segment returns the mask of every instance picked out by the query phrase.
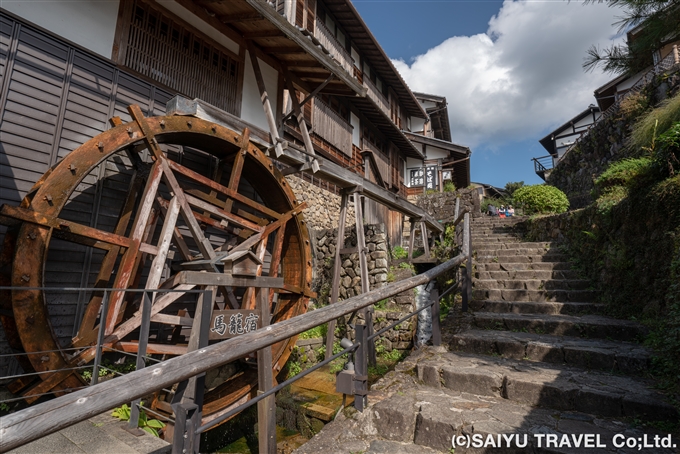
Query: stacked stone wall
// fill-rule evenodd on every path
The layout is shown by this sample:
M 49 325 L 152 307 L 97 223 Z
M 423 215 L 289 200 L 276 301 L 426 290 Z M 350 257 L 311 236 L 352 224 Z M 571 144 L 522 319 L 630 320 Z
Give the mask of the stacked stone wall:
M 307 202 L 308 206 L 303 212 L 305 220 L 311 229 L 315 230 L 330 229 L 337 228 L 339 219 L 340 209 L 341 197 L 328 190 L 308 182 L 296 176 L 289 175 L 286 178 L 298 201 L 301 202 Z M 353 221 L 355 216 L 354 207 L 354 203 L 350 200 L 348 207 L 348 212 L 347 219 Z
M 482 216 L 479 194 L 476 189 L 465 189 L 460 189 L 454 192 L 445 192 L 441 193 L 425 194 L 418 197 L 416 204 L 427 212 L 436 219 L 443 223 L 455 220 L 455 210 L 456 200 L 460 199 L 460 211 L 467 207 L 474 218 Z

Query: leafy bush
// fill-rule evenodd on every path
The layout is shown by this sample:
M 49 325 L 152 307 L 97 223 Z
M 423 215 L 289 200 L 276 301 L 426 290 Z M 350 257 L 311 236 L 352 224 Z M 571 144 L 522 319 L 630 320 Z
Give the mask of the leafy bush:
M 138 427 L 150 434 L 156 437 L 160 437 L 159 431 L 165 427 L 165 424 L 159 420 L 155 419 L 149 419 L 144 411 L 140 408 L 138 422 Z M 131 414 L 131 408 L 126 404 L 124 404 L 120 407 L 115 408 L 111 414 L 111 416 L 116 417 L 122 421 L 129 421 Z
M 629 144 L 634 150 L 655 149 L 655 139 L 662 135 L 672 127 L 675 123 L 680 122 L 680 92 L 673 97 L 665 101 L 658 107 L 641 116 L 635 124 L 631 133 Z
M 448 181 L 444 184 L 443 188 L 443 192 L 445 192 L 452 193 L 456 191 L 456 188 L 453 182 L 449 181 Z
M 609 189 L 617 186 L 621 186 L 630 189 L 640 186 L 651 179 L 652 163 L 651 157 L 636 158 L 626 159 L 612 163 L 594 182 L 599 195 L 603 194 Z
M 555 187 L 547 185 L 532 185 L 528 186 L 524 186 L 516 190 L 513 196 L 514 203 L 524 208 L 525 213 L 529 214 L 540 213 L 561 213 L 567 211 L 569 204 L 567 197 L 562 191 Z
M 653 154 L 654 165 L 662 177 L 671 177 L 680 172 L 680 122 L 677 122 L 667 131 L 660 136 L 656 141 L 655 148 Z
M 395 246 L 392 250 L 392 255 L 393 259 L 398 260 L 407 258 L 408 254 L 408 253 L 403 247 L 399 246 Z

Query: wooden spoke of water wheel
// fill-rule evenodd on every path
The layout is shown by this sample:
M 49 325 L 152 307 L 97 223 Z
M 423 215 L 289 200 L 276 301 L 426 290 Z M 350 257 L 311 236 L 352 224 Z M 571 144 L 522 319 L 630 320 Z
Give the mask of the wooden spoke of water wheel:
M 24 365 L 40 373 L 38 383 L 16 382 L 11 385 L 26 396 L 52 392 L 57 394 L 85 385 L 73 368 L 91 362 L 95 353 L 96 336 L 102 323 L 106 334 L 105 345 L 129 352 L 137 352 L 136 332 L 141 323 L 141 312 L 134 307 L 134 294 L 117 290 L 109 294 L 109 308 L 106 314 L 100 314 L 103 292 L 93 292 L 85 308 L 72 346 L 80 349 L 74 356 L 63 352 L 51 326 L 45 292 L 31 289 L 45 284 L 44 271 L 51 238 L 57 238 L 104 251 L 95 285 L 100 288 L 133 289 L 173 289 L 177 292 L 156 294 L 152 304 L 152 321 L 175 326 L 169 343 L 159 339 L 148 346 L 151 354 L 176 355 L 186 351 L 186 345 L 173 344 L 182 328 L 190 325 L 191 317 L 162 313 L 164 309 L 184 296 L 184 292 L 202 287 L 208 283 L 187 281 L 187 277 L 221 272 L 221 260 L 235 252 L 251 250 L 261 260 L 270 256 L 268 269 L 258 265 L 255 276 L 283 277 L 283 286 L 270 290 L 269 299 L 273 323 L 304 313 L 311 294 L 311 257 L 308 234 L 301 214 L 305 204 L 298 204 L 284 177 L 262 151 L 250 142 L 247 129 L 239 133 L 199 119 L 186 117 L 144 117 L 137 106 L 130 106 L 131 123 L 121 124 L 87 142 L 72 152 L 42 177 L 18 207 L 2 206 L 0 221 L 10 226 L 1 258 L 12 270 L 2 278 L 16 288 L 11 292 L 12 316 L 3 316 L 2 321 L 13 345 L 21 344 L 28 355 Z M 120 215 L 111 231 L 74 222 L 61 215 L 80 183 L 102 163 L 125 152 L 134 166 L 129 178 L 127 198 L 120 201 Z M 210 391 L 205 398 L 204 420 L 211 420 L 248 396 L 257 383 L 256 374 L 247 366 Z M 191 169 L 168 158 L 162 147 L 170 145 L 187 147 L 218 158 L 221 165 L 210 175 L 201 169 Z M 228 308 L 254 309 L 256 290 L 251 281 L 238 279 L 217 288 Z M 273 369 L 276 374 L 286 362 L 295 342 L 293 338 L 273 346 Z M 163 273 L 170 250 L 181 258 L 173 262 L 173 274 L 164 280 Z M 240 190 L 245 181 L 254 190 L 247 194 Z M 231 173 L 223 175 L 228 166 Z

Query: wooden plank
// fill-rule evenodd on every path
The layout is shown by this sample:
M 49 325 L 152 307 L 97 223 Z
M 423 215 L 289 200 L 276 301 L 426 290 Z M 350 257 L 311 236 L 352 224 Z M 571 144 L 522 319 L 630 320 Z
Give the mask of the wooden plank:
M 193 318 L 184 316 L 163 314 L 158 313 L 151 317 L 151 321 L 154 322 L 168 325 L 181 326 L 192 326 Z
M 2 205 L 0 212 L 3 216 L 18 220 L 52 228 L 58 231 L 63 231 L 75 236 L 92 239 L 120 247 L 129 248 L 132 242 L 130 238 L 113 233 L 103 231 L 98 229 L 55 217 L 49 216 L 39 213 L 27 208 L 18 207 L 7 205 Z
M 308 131 L 306 122 L 297 97 L 297 93 L 293 85 L 290 72 L 284 68 L 284 75 L 289 93 L 289 96 L 292 102 L 293 111 L 295 115 L 305 146 L 307 153 L 313 156 L 316 154 Z M 315 168 L 312 169 L 313 173 L 319 170 L 319 166 L 317 162 L 313 161 L 313 167 L 315 163 Z
M 255 77 L 260 94 L 263 107 L 270 131 L 272 142 L 274 143 L 275 155 L 277 158 L 283 154 L 283 149 L 281 145 L 280 138 L 272 108 L 259 64 L 258 58 L 252 41 L 246 41 L 247 47 Z
M 158 344 L 149 343 L 146 347 L 146 352 L 149 354 L 156 354 L 177 356 L 186 354 L 187 350 L 187 346 L 180 345 Z M 139 348 L 138 342 L 117 342 L 113 348 L 122 350 L 131 353 L 137 353 Z
M 430 258 L 430 254 L 429 243 L 428 233 L 426 225 L 424 221 L 419 222 L 420 227 L 421 235 L 423 242 L 425 254 L 423 255 L 427 258 Z
M 425 284 L 463 262 L 466 256 L 460 255 L 422 274 L 393 283 L 374 291 L 347 299 L 343 304 L 330 305 L 271 325 L 264 336 L 259 330 L 197 350 L 113 380 L 107 381 L 7 415 L 1 418 L 0 451 L 5 452 L 123 404 L 217 367 L 318 326 L 420 285 Z
M 338 234 L 336 244 L 336 253 L 334 258 L 333 275 L 331 287 L 331 296 L 329 304 L 333 304 L 337 302 L 339 293 L 341 258 L 341 251 L 344 245 L 345 227 L 347 213 L 347 209 L 349 196 L 346 191 L 343 191 L 341 197 L 340 213 L 339 218 Z M 332 319 L 329 323 L 327 331 L 325 360 L 332 355 L 332 349 L 334 342 L 334 337 L 336 321 Z
M 302 202 L 293 209 L 285 213 L 277 220 L 269 224 L 259 233 L 249 238 L 245 241 L 231 249 L 231 252 L 234 252 L 248 249 L 257 243 L 262 237 L 267 236 L 272 232 L 279 228 L 283 228 L 290 219 L 303 211 L 307 206 L 307 202 Z
M 247 220 L 225 211 L 199 199 L 187 193 L 185 196 L 189 205 L 196 207 L 209 212 L 214 215 L 222 218 L 237 225 L 242 228 L 246 228 L 255 232 L 262 232 L 263 228 L 260 226 Z
M 171 200 L 165 216 L 164 223 L 160 235 L 158 247 L 158 253 L 153 260 L 145 288 L 148 289 L 156 289 L 158 288 L 167 257 L 173 234 L 180 209 L 179 200 L 175 195 Z M 155 292 L 152 297 L 152 301 L 155 300 Z
M 410 229 L 409 242 L 408 261 L 412 263 L 413 257 L 413 252 L 415 245 L 415 240 L 416 222 L 418 222 L 419 221 L 413 218 L 410 218 Z
M 258 429 L 259 453 L 276 454 L 276 408 L 275 395 L 272 394 L 257 403 L 258 419 Z M 272 347 L 268 346 L 257 351 L 258 383 L 258 394 L 264 393 L 270 390 L 274 385 L 274 379 L 272 371 Z M 269 289 L 263 288 L 258 291 L 257 300 L 257 308 L 260 314 L 260 327 L 269 329 L 270 320 Z
M 262 287 L 281 288 L 285 285 L 283 278 L 265 277 L 248 278 L 236 277 L 219 273 L 212 273 L 196 271 L 181 271 L 176 276 L 174 282 L 181 285 L 188 284 L 202 286 L 216 286 L 239 287 Z
M 139 247 L 145 233 L 145 228 L 150 217 L 153 204 L 163 173 L 162 167 L 159 160 L 153 166 L 150 173 L 138 208 L 130 237 L 132 243 L 121 259 L 116 278 L 114 282 L 114 288 L 120 289 L 127 288 L 132 276 L 137 262 Z M 112 292 L 105 324 L 105 333 L 108 335 L 112 333 L 120 312 L 120 308 L 124 297 L 124 292 Z
M 281 215 L 279 213 L 265 206 L 254 201 L 230 188 L 224 186 L 210 179 L 172 161 L 167 162 L 171 169 L 187 177 L 235 200 L 257 210 L 266 215 L 276 219 Z

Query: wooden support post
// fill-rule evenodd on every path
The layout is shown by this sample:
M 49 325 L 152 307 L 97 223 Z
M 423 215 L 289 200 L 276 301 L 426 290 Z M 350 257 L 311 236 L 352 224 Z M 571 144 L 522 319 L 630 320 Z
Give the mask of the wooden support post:
M 341 197 L 341 201 L 337 240 L 336 243 L 331 292 L 330 304 L 336 303 L 338 298 L 340 280 L 341 258 L 340 250 L 344 248 L 345 227 L 349 195 L 343 190 Z M 332 354 L 336 321 L 332 320 L 328 324 L 325 359 L 328 359 Z
M 205 292 L 199 296 L 193 321 L 189 342 L 187 348 L 187 352 L 193 351 L 207 346 L 209 337 L 209 326 L 216 296 L 216 287 L 210 286 L 205 288 Z M 188 381 L 181 401 L 185 404 L 193 403 L 197 405 L 199 414 L 202 412 L 203 397 L 205 374 L 200 374 L 189 379 Z
M 259 452 L 266 454 L 276 454 L 276 418 L 275 395 L 272 394 L 257 403 L 258 419 L 258 432 Z M 272 358 L 271 345 L 262 349 L 257 352 L 258 376 L 258 395 L 268 391 L 273 387 Z M 263 288 L 259 290 L 259 294 L 257 299 L 259 308 L 261 328 L 262 330 L 270 324 L 269 288 Z
M 440 312 L 440 301 L 439 290 L 435 287 L 430 293 L 433 304 L 431 307 L 432 325 L 432 340 L 433 346 L 440 346 L 441 344 Z
M 355 353 L 355 387 L 354 406 L 359 412 L 363 412 L 367 405 L 367 394 L 368 390 L 367 383 L 368 378 L 367 345 L 367 341 L 368 333 L 365 325 L 357 323 L 355 326 L 355 341 L 360 344 Z
M 367 257 L 368 250 L 366 246 L 363 219 L 363 210 L 360 190 L 354 193 L 355 220 L 355 224 L 357 239 L 357 247 L 360 267 L 362 294 L 370 292 L 369 276 L 368 272 Z M 368 336 L 373 334 L 372 314 L 374 309 L 370 306 L 362 311 L 366 325 Z M 367 351 L 369 362 L 374 366 L 376 362 L 375 347 L 375 342 L 372 340 L 367 343 Z
M 429 242 L 428 233 L 426 225 L 424 221 L 420 221 L 420 227 L 421 235 L 423 242 L 425 255 L 423 255 L 427 258 L 430 258 L 430 253 Z
M 290 72 L 286 69 L 284 69 L 284 75 L 285 79 L 292 103 L 293 109 L 305 146 L 307 153 L 313 156 L 315 155 L 314 149 L 304 117 L 304 114 L 297 98 L 297 94 L 292 82 Z M 312 173 L 316 173 L 319 169 L 318 161 L 315 158 L 312 163 Z
M 144 292 L 141 306 L 142 316 L 136 361 L 136 370 L 142 370 L 145 366 L 147 345 L 150 331 L 152 297 L 149 296 L 148 292 Z M 141 399 L 137 398 L 132 402 L 130 410 L 130 417 L 127 430 L 134 434 L 139 436 L 145 434 L 138 426 L 138 422 L 140 411 Z
M 415 238 L 416 224 L 419 220 L 415 218 L 411 217 L 410 219 L 409 217 L 410 225 L 409 248 L 408 255 L 408 259 L 409 263 L 411 263 L 413 259 L 413 252 L 415 245 Z
M 271 105 L 260 67 L 257 55 L 252 41 L 246 41 L 246 44 L 255 76 L 259 91 L 261 96 L 261 100 L 270 130 L 271 138 L 275 148 L 275 157 L 280 157 L 283 153 L 283 148 L 281 144 L 279 133 L 276 126 L 276 120 Z

